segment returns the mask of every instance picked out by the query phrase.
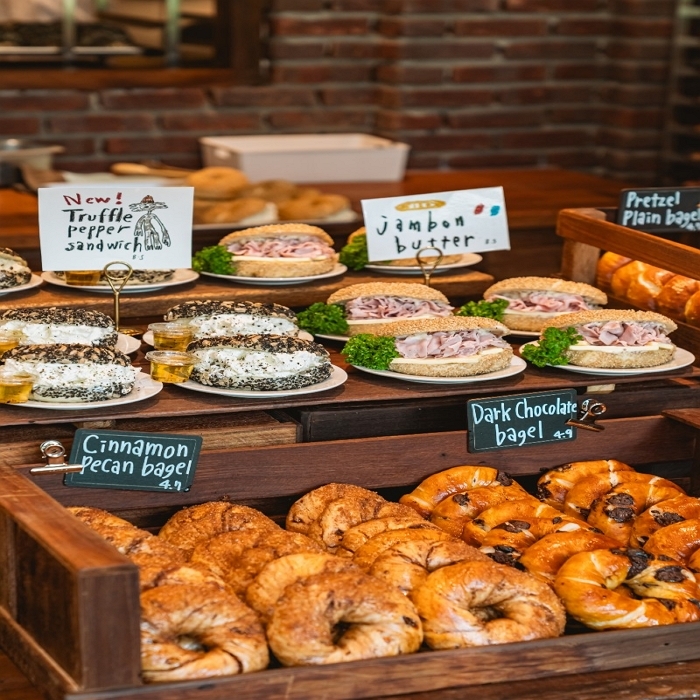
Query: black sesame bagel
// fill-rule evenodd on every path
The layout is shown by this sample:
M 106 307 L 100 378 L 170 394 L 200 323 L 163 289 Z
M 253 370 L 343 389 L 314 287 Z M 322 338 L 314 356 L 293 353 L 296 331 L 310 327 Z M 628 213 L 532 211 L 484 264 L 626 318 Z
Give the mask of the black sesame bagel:
M 137 372 L 126 355 L 116 349 L 76 344 L 50 344 L 46 345 L 25 345 L 14 348 L 3 355 L 4 365 L 11 369 L 35 373 L 38 377 L 29 399 L 37 401 L 83 403 L 117 398 L 129 394 L 133 388 Z
M 28 283 L 31 278 L 31 271 L 26 261 L 20 256 L 15 253 L 12 249 L 4 247 L 0 247 L 0 289 L 5 289 L 15 287 Z
M 331 375 L 332 368 L 329 355 L 323 346 L 313 342 L 289 336 L 256 334 L 202 339 L 191 343 L 188 348 L 197 358 L 191 377 L 195 381 L 208 386 L 266 391 L 297 389 L 324 381 Z
M 9 309 L 0 314 L 0 330 L 20 330 L 24 335 L 23 344 L 49 344 L 53 343 L 64 344 L 79 343 L 85 345 L 112 347 L 116 345 L 118 335 L 112 319 L 107 315 L 97 311 L 81 308 L 77 309 L 57 307 L 45 308 L 21 308 Z
M 175 269 L 155 270 L 136 270 L 134 269 L 125 286 L 138 285 L 155 284 L 167 281 L 171 279 L 175 273 Z M 128 270 L 118 269 L 120 270 L 110 269 L 109 275 L 114 279 L 121 280 L 126 276 Z M 106 275 L 102 272 L 99 278 L 98 285 L 105 286 L 109 285 Z M 66 272 L 62 271 L 55 271 L 53 275 L 64 280 Z
M 296 315 L 287 307 L 274 303 L 265 303 L 245 301 L 237 301 L 195 300 L 176 305 L 166 312 L 163 320 L 186 323 L 193 328 L 195 339 L 223 336 L 256 334 L 295 335 L 299 332 Z

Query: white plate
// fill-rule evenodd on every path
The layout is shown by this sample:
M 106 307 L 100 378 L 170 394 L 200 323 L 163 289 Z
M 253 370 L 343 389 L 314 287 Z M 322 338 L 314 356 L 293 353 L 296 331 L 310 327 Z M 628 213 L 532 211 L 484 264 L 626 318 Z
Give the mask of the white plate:
M 127 285 L 121 290 L 121 294 L 132 293 L 139 293 L 157 291 L 163 288 L 180 285 L 198 280 L 200 274 L 190 269 L 182 268 L 176 270 L 171 278 L 165 281 L 147 284 L 139 284 Z M 67 287 L 73 290 L 104 293 L 112 293 L 111 287 L 107 284 L 92 285 L 84 286 L 70 285 L 63 279 L 56 276 L 54 272 L 47 271 L 41 273 L 42 278 L 47 282 L 56 286 Z
M 24 284 L 9 288 L 4 289 L 0 289 L 0 296 L 22 291 L 25 291 L 36 287 L 42 284 L 43 281 L 41 277 L 32 273 L 30 281 Z
M 141 347 L 141 341 L 137 338 L 120 333 L 118 333 L 118 337 L 116 345 L 117 349 L 126 354 L 130 354 L 135 352 Z
M 334 341 L 345 342 L 349 341 L 349 336 L 342 335 L 322 334 L 316 334 L 315 337 Z
M 419 265 L 394 266 L 380 265 L 370 263 L 365 265 L 365 269 L 387 274 L 408 275 L 422 275 L 423 273 Z M 482 256 L 477 254 L 463 254 L 460 261 L 448 264 L 439 264 L 430 274 L 437 274 L 455 269 L 474 265 L 482 260 Z
M 233 282 L 261 286 L 286 286 L 311 282 L 344 274 L 347 270 L 346 266 L 339 263 L 330 271 L 319 275 L 300 277 L 278 278 L 247 277 L 230 275 L 222 275 L 203 271 L 201 274 L 210 277 L 217 278 Z
M 523 372 L 527 364 L 523 359 L 514 356 L 511 360 L 510 366 L 502 370 L 497 371 L 484 374 L 464 377 L 432 377 L 417 375 L 404 374 L 387 370 L 379 370 L 371 369 L 359 366 L 353 366 L 357 369 L 367 373 L 411 382 L 433 384 L 463 384 L 495 380 L 512 376 Z
M 520 337 L 524 337 L 539 338 L 542 332 L 536 331 L 527 331 L 515 330 L 511 329 L 505 335 Z
M 142 336 L 143 342 L 148 345 L 153 346 L 153 331 L 147 330 Z M 300 330 L 297 337 L 304 340 L 313 341 L 314 336 L 306 331 Z
M 14 406 L 58 410 L 78 410 L 101 409 L 110 406 L 119 406 L 145 400 L 158 394 L 163 389 L 163 384 L 154 380 L 146 373 L 138 372 L 133 390 L 128 395 L 115 399 L 110 399 L 102 401 L 81 403 L 63 402 L 45 402 L 32 400 L 17 404 L 6 404 L 10 406 Z
M 695 356 L 687 350 L 677 347 L 674 353 L 672 360 L 666 363 L 652 367 L 640 368 L 603 369 L 570 365 L 546 365 L 559 369 L 584 374 L 611 376 L 621 376 L 645 374 L 660 373 L 682 368 L 691 365 L 695 360 Z M 520 348 L 530 345 L 534 343 L 527 343 Z
M 204 393 L 221 395 L 233 398 L 281 398 L 314 393 L 323 391 L 340 386 L 347 380 L 347 373 L 342 369 L 333 365 L 331 376 L 322 382 L 297 389 L 273 391 L 259 391 L 239 389 L 228 389 L 203 385 L 191 380 L 175 385 L 183 388 Z

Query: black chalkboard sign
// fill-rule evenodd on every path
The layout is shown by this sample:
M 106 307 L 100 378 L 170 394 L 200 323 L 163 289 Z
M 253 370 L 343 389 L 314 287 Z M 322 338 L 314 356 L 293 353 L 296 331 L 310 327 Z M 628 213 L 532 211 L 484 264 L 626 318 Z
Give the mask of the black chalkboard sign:
M 552 442 L 572 440 L 576 438 L 576 429 L 565 424 L 569 420 L 578 416 L 578 409 L 575 389 L 560 390 L 471 400 L 467 401 L 468 452 L 476 452 L 498 450 Z
M 617 223 L 626 227 L 651 233 L 659 232 L 690 231 L 700 231 L 700 188 L 680 187 L 627 189 L 621 192 Z
M 70 457 L 70 464 L 83 464 L 83 471 L 66 474 L 63 481 L 66 486 L 155 491 L 188 491 L 192 483 L 202 442 L 202 437 L 154 433 L 80 429 L 76 431 Z

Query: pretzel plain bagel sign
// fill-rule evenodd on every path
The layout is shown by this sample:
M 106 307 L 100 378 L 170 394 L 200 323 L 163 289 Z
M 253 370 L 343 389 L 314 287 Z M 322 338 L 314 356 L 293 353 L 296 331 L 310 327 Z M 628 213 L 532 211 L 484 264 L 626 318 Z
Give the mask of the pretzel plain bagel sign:
M 71 186 L 39 189 L 39 223 L 42 266 L 44 270 L 95 270 L 115 261 L 124 261 L 136 269 L 167 269 L 191 267 L 193 187 L 83 187 Z

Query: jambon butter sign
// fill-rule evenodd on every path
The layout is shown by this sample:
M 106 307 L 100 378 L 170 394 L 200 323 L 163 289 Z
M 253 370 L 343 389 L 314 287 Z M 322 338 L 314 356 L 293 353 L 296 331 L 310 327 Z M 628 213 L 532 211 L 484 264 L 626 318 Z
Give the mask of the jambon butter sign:
M 44 270 L 89 270 L 100 269 L 110 262 L 124 261 L 136 269 L 166 269 L 191 267 L 193 187 L 82 187 L 39 188 L 39 221 L 42 264 Z
M 368 257 L 370 261 L 412 258 L 423 248 L 439 248 L 444 255 L 471 253 L 510 249 L 509 233 L 503 187 L 486 188 L 366 200 L 361 201 L 367 234 Z

